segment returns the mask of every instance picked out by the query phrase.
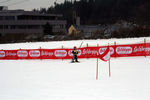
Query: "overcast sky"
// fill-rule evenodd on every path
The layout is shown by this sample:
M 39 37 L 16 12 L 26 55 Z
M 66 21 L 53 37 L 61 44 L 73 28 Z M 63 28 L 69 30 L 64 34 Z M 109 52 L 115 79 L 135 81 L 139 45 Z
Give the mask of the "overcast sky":
M 51 6 L 54 5 L 54 2 L 57 1 L 57 3 L 62 3 L 65 1 L 63 0 L 0 0 L 0 6 L 9 6 L 7 7 L 11 10 L 12 9 L 20 9 L 31 10 L 35 8 L 46 8 Z

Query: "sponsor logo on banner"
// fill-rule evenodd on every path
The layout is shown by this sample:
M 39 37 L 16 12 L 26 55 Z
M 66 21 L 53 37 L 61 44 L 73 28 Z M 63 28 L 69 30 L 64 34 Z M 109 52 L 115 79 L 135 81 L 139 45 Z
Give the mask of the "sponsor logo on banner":
M 5 57 L 5 51 L 0 51 L 0 57 Z
M 117 47 L 116 50 L 117 54 L 131 54 L 132 52 L 132 47 L 128 46 L 124 47 Z
M 40 51 L 38 50 L 33 50 L 29 51 L 29 53 L 30 57 L 40 57 Z
M 113 47 L 109 47 L 110 51 L 111 56 L 113 53 L 114 55 L 114 48 Z
M 7 51 L 6 54 L 6 56 L 10 56 L 15 57 L 17 55 L 16 52 L 11 51 Z
M 103 47 L 105 48 L 99 48 L 99 54 L 102 54 L 106 51 L 107 47 Z M 111 55 L 114 54 L 114 48 L 113 47 L 109 47 L 110 53 Z
M 53 56 L 53 52 L 46 51 L 42 51 L 41 54 L 41 56 Z
M 83 49 L 83 55 L 87 54 L 90 55 L 96 55 L 97 54 L 97 50 L 85 49 Z
M 106 51 L 107 47 L 103 47 L 105 48 L 99 48 L 99 54 L 101 55 L 102 54 Z
M 28 56 L 28 52 L 24 50 L 19 50 L 17 53 L 18 57 L 27 57 Z
M 69 50 L 68 53 L 69 56 L 73 56 L 72 51 L 73 50 Z M 81 54 L 81 50 L 77 50 L 78 52 L 77 56 L 80 56 Z
M 55 50 L 54 54 L 55 54 L 56 57 L 66 57 L 67 55 L 67 51 L 65 50 Z
M 148 47 L 146 48 L 142 46 L 137 47 L 136 45 L 134 48 L 134 52 L 143 52 L 144 51 L 149 52 L 150 50 L 150 48 Z

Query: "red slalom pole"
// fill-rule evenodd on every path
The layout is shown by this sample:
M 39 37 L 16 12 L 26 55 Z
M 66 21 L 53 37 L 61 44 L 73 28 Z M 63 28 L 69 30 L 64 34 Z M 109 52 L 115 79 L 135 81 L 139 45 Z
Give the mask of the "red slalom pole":
M 98 49 L 97 51 L 97 61 L 96 74 L 96 80 L 98 80 Z M 97 46 L 98 48 L 98 43 Z
M 109 77 L 111 77 L 111 73 L 110 62 L 110 58 L 109 60 Z
M 98 56 L 97 58 L 97 63 L 96 74 L 96 80 L 98 80 Z
M 111 77 L 111 72 L 110 63 L 111 55 L 110 53 L 109 63 L 108 61 L 109 65 L 109 77 Z M 109 54 L 110 52 L 109 44 L 108 42 Z

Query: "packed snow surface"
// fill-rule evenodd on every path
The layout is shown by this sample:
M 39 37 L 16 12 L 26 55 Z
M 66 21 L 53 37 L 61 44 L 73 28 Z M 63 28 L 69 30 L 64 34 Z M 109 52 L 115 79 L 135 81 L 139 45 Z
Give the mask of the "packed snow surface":
M 6 44 L 0 44 L 0 51 L 1 49 L 8 50 L 23 49 L 37 49 L 41 48 L 46 49 L 50 49 L 63 48 L 61 47 L 66 48 L 73 48 L 75 46 L 79 47 L 82 42 L 83 41 L 83 43 L 82 47 L 86 47 L 88 43 L 88 46 L 97 46 L 98 43 L 100 45 L 98 46 L 109 45 L 107 44 L 112 45 L 114 45 L 116 42 L 117 46 L 119 44 L 131 44 L 140 43 L 144 43 L 144 39 L 146 39 L 146 42 L 150 42 L 150 37 L 146 37 L 144 38 L 138 38 L 122 39 L 105 39 L 99 40 L 101 39 L 96 40 L 79 40 L 74 41 L 76 40 L 70 41 L 62 41 L 46 42 L 32 42 L 22 43 Z
M 98 80 L 96 80 L 96 71 L 97 59 L 79 59 L 80 63 L 70 63 L 70 60 L 0 60 L 0 100 L 149 100 L 150 98 L 150 57 L 126 57 L 122 58 L 111 58 L 111 77 L 109 77 L 108 70 L 109 72 L 108 66 L 108 62 L 104 62 L 99 59 L 98 63 L 99 65 L 99 73 Z M 93 45 L 97 45 L 98 42 L 100 46 L 101 45 L 106 45 L 109 43 L 114 43 L 114 41 L 121 44 L 138 43 L 144 40 L 144 38 L 138 38 L 134 39 L 129 39 L 97 40 L 82 40 L 74 41 L 52 42 L 29 43 L 7 44 L 1 44 L 0 49 L 16 49 L 21 48 L 26 49 L 37 48 L 40 46 L 44 48 L 58 48 L 62 46 L 67 47 L 73 47 L 74 45 L 79 46 L 82 41 L 84 41 L 83 46 L 87 44 Z

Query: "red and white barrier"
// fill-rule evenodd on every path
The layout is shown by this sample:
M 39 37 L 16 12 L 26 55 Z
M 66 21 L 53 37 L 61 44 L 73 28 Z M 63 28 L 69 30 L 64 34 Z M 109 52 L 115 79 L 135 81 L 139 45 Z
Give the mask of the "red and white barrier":
M 0 50 L 0 59 L 2 60 L 6 60 L 10 59 L 12 60 L 23 59 L 71 59 L 73 55 L 72 56 L 72 52 L 71 54 L 72 49 L 68 49 L 62 48 L 64 49 L 28 49 L 10 50 Z M 110 51 L 111 55 L 111 57 L 124 57 L 141 56 L 150 56 L 150 43 L 142 43 L 140 44 L 119 45 L 113 45 L 109 46 Z M 79 49 L 78 57 L 81 58 L 97 58 L 97 53 L 100 54 L 100 55 L 104 53 L 107 47 L 108 46 L 100 46 L 96 47 L 84 47 Z

